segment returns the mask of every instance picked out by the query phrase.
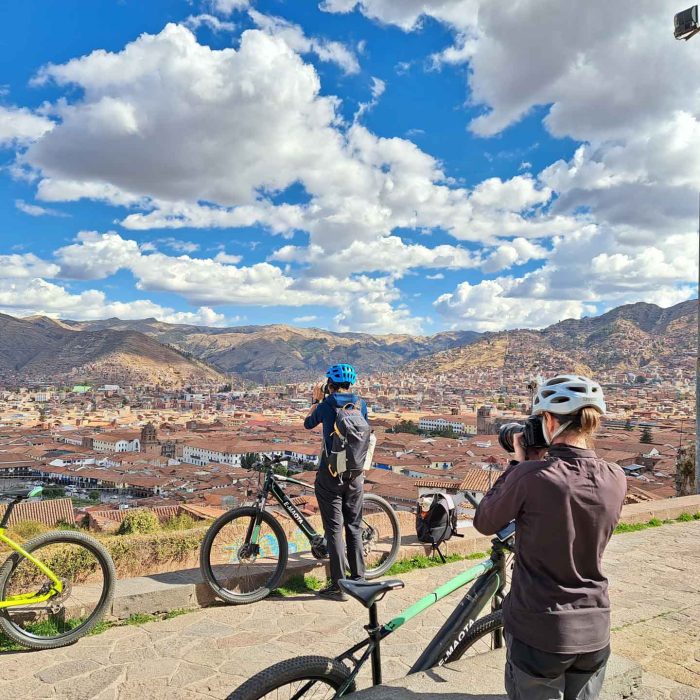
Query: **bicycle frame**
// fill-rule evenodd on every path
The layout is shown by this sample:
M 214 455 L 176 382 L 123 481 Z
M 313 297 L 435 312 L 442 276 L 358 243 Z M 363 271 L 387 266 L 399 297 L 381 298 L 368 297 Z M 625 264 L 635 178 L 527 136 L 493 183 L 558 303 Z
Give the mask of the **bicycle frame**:
M 34 557 L 6 535 L 6 531 L 4 527 L 0 527 L 0 542 L 16 552 L 36 566 L 42 573 L 50 579 L 53 584 L 47 593 L 29 593 L 14 595 L 0 601 L 0 610 L 45 602 L 63 592 L 63 585 L 60 579 L 42 562 Z M 11 508 L 7 508 L 6 519 Z
M 447 663 L 486 605 L 490 602 L 493 610 L 500 608 L 506 584 L 507 555 L 511 550 L 508 539 L 512 531 L 505 529 L 493 541 L 493 552 L 491 557 L 463 572 L 425 596 L 388 622 L 383 625 L 378 624 L 376 602 L 369 610 L 370 621 L 366 628 L 369 638 L 359 643 L 336 658 L 339 662 L 348 661 L 354 666 L 351 676 L 332 697 L 341 699 L 364 665 L 371 656 L 373 686 L 382 683 L 380 645 L 383 640 L 410 620 L 425 611 L 441 599 L 474 581 L 472 586 L 411 668 L 409 674 L 420 672 Z M 496 649 L 503 645 L 502 633 L 497 629 L 494 640 Z M 356 654 L 364 649 L 362 655 L 357 659 Z
M 286 482 L 296 484 L 310 490 L 310 485 L 296 479 L 275 474 L 270 468 L 266 474 L 264 483 L 257 496 L 256 505 L 260 514 L 264 511 L 268 493 L 274 498 L 298 526 L 310 544 L 322 537 L 313 527 L 303 514 L 298 510 L 289 497 L 280 486 L 278 482 Z M 260 516 L 251 522 L 252 531 L 248 533 L 250 544 L 257 545 L 260 528 Z

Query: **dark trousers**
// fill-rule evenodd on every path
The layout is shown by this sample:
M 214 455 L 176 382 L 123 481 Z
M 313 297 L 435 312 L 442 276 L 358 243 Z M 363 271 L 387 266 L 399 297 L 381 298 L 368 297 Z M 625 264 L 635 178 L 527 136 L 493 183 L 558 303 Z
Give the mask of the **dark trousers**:
M 325 465 L 321 464 L 317 473 L 315 484 L 315 491 L 325 532 L 325 536 L 329 553 L 331 578 L 333 584 L 345 576 L 343 534 L 344 527 L 347 550 L 347 560 L 352 578 L 362 578 L 365 572 L 361 534 L 362 530 L 362 514 L 364 474 L 347 472 L 340 477 L 332 477 Z
M 514 638 L 506 632 L 507 657 L 505 677 L 506 690 L 510 700 L 594 700 L 598 698 L 603 684 L 606 666 L 610 653 L 610 646 L 595 652 L 575 654 L 562 654 L 545 652 L 534 648 Z

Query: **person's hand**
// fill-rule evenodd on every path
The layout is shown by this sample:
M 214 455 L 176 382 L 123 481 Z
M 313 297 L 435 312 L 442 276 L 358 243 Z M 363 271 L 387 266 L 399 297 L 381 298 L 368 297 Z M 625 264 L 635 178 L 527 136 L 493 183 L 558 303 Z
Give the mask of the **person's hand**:
M 522 432 L 513 433 L 514 459 L 519 462 L 527 461 L 528 458 L 526 453 L 526 449 L 523 444 L 523 437 L 524 437 Z
M 515 459 L 519 462 L 537 460 L 539 460 L 543 458 L 547 450 L 546 448 L 538 448 L 530 447 L 526 449 L 523 444 L 524 434 L 521 432 L 513 434 L 513 441 L 515 453 Z
M 324 400 L 325 394 L 325 388 L 326 382 L 320 382 L 314 386 L 312 393 L 312 403 L 318 403 Z

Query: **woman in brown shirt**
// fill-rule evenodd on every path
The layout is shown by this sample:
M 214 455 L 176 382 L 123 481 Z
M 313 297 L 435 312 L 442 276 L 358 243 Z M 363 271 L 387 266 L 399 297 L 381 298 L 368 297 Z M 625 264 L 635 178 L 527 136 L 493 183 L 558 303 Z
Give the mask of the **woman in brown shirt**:
M 484 534 L 493 534 L 514 519 L 517 525 L 516 556 L 511 589 L 503 605 L 507 647 L 506 686 L 509 698 L 547 700 L 591 700 L 599 696 L 609 652 L 610 610 L 606 579 L 601 570 L 601 557 L 618 521 L 626 490 L 626 480 L 622 469 L 599 458 L 589 445 L 606 409 L 602 389 L 597 382 L 575 375 L 560 375 L 539 386 L 532 412 L 541 417 L 548 450 L 524 450 L 521 433 L 514 436 L 517 462 L 500 477 L 478 506 L 473 525 Z

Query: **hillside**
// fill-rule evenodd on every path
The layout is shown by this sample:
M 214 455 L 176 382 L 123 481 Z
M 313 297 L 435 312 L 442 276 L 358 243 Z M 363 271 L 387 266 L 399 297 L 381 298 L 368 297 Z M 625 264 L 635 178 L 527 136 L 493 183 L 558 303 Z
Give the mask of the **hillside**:
M 431 337 L 403 335 L 389 335 L 379 336 L 357 333 L 338 333 L 312 328 L 297 328 L 285 325 L 249 326 L 226 328 L 169 324 L 150 319 L 131 321 L 110 319 L 102 321 L 75 322 L 64 321 L 70 327 L 84 330 L 125 329 L 138 331 L 208 362 L 224 371 L 257 381 L 280 381 L 309 378 L 323 372 L 332 362 L 345 361 L 354 363 L 365 372 L 382 371 L 441 350 L 464 345 L 479 337 L 477 333 L 466 331 L 445 332 Z
M 133 330 L 78 330 L 67 324 L 44 317 L 32 317 L 22 320 L 0 313 L 0 375 L 9 379 L 45 379 L 71 381 L 96 381 L 120 383 L 140 382 L 160 384 L 166 386 L 180 386 L 192 381 L 223 381 L 223 377 L 215 370 L 198 360 L 189 358 L 143 334 Z
M 622 306 L 598 317 L 565 320 L 542 330 L 520 330 L 481 334 L 470 331 L 450 331 L 431 336 L 389 335 L 377 336 L 359 333 L 336 333 L 319 329 L 276 325 L 221 328 L 163 323 L 153 318 L 137 320 L 59 321 L 39 316 L 22 320 L 0 315 L 4 332 L 0 341 L 0 372 L 37 376 L 43 372 L 57 371 L 75 377 L 85 374 L 105 375 L 112 371 L 129 376 L 162 377 L 170 383 L 179 383 L 183 377 L 215 377 L 214 367 L 249 380 L 276 382 L 308 379 L 323 372 L 333 362 L 350 361 L 365 373 L 388 371 L 400 365 L 424 374 L 498 371 L 505 377 L 514 371 L 534 374 L 568 370 L 580 372 L 605 370 L 653 373 L 656 368 L 672 366 L 686 372 L 694 362 L 697 338 L 697 299 L 665 309 L 644 303 Z
M 534 374 L 567 371 L 586 373 L 607 370 L 626 371 L 651 375 L 661 367 L 674 367 L 688 372 L 694 365 L 697 345 L 698 301 L 692 300 L 666 309 L 643 303 L 622 306 L 598 317 L 566 320 L 542 330 L 516 330 L 497 333 L 486 333 L 470 345 L 446 350 L 410 363 L 406 370 L 422 373 L 451 373 L 478 369 L 503 371 L 505 377 L 516 371 Z

